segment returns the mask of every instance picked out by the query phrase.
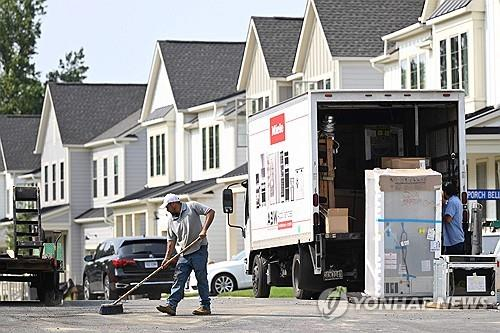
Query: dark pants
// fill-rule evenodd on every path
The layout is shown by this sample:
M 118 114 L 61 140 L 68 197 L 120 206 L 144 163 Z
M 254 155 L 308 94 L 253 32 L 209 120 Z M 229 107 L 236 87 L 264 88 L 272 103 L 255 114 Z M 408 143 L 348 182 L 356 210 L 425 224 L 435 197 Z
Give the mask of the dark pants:
M 464 242 L 463 242 L 450 246 L 444 246 L 444 253 L 442 254 L 449 255 L 462 255 L 465 253 L 464 248 Z
M 176 268 L 174 276 L 174 284 L 171 289 L 171 294 L 167 302 L 170 305 L 174 308 L 176 308 L 178 303 L 184 298 L 184 290 L 185 284 L 193 269 L 197 280 L 197 284 L 201 305 L 210 308 L 209 288 L 208 284 L 207 275 L 208 245 L 200 246 L 200 249 L 193 253 L 181 256 L 176 265 Z

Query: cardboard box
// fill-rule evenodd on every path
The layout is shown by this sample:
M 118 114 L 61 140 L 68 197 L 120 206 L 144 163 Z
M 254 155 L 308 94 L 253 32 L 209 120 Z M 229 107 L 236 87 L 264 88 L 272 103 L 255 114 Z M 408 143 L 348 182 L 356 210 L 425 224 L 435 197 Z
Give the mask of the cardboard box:
M 326 233 L 349 233 L 348 222 L 348 208 L 329 208 L 328 211 L 328 215 L 326 219 L 325 224 Z
M 429 167 L 429 160 L 424 157 L 381 157 L 381 168 L 383 169 L 387 168 L 392 169 L 420 169 L 420 161 L 425 160 L 426 167 Z

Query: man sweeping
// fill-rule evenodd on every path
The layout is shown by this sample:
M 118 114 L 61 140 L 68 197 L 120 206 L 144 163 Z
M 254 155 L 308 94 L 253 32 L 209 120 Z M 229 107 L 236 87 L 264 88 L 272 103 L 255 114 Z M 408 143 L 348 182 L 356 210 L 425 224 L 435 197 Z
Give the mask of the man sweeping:
M 201 306 L 197 309 L 193 311 L 193 315 L 207 315 L 211 314 L 209 293 L 209 288 L 207 276 L 208 244 L 206 236 L 208 230 L 214 218 L 215 214 L 214 210 L 204 205 L 194 201 L 185 203 L 181 203 L 179 198 L 176 194 L 169 193 L 164 197 L 163 204 L 159 207 L 164 208 L 173 216 L 168 222 L 167 235 L 167 250 L 163 264 L 165 264 L 172 255 L 176 246 L 177 242 L 183 249 L 194 241 L 199 237 L 201 240 L 184 253 L 177 262 L 174 277 L 174 283 L 171 289 L 171 293 L 165 305 L 159 305 L 155 308 L 159 311 L 175 317 L 178 303 L 183 299 L 185 284 L 193 269 L 198 283 L 198 290 Z M 200 215 L 205 215 L 205 223 L 201 223 Z

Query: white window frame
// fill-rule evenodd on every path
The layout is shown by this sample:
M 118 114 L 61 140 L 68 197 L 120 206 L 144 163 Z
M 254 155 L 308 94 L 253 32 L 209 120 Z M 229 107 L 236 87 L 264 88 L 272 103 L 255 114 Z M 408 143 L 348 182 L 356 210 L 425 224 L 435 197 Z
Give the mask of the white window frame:
M 201 131 L 202 141 L 202 167 L 203 171 L 215 170 L 220 168 L 220 152 L 221 132 L 222 125 L 217 123 L 209 126 L 203 127 Z M 211 147 L 210 140 L 211 132 L 213 137 L 213 143 Z
M 65 199 L 65 178 L 66 174 L 65 169 L 65 165 L 64 161 L 60 161 L 59 164 L 59 174 L 60 190 L 59 188 L 60 194 L 60 199 L 63 200 Z
M 119 195 L 119 189 L 120 191 L 119 184 L 119 157 L 118 155 L 114 155 L 113 160 L 113 172 L 114 186 L 113 191 L 114 195 Z
M 91 167 L 92 179 L 92 188 L 93 198 L 97 198 L 99 196 L 98 189 L 98 161 L 97 159 L 93 159 Z
M 424 52 L 420 52 L 422 53 L 412 54 L 405 57 L 401 57 L 399 61 L 400 77 L 400 89 L 409 89 L 413 90 L 420 89 L 424 89 L 427 82 L 427 71 L 428 55 Z M 412 61 L 414 61 L 416 66 L 414 72 L 413 72 L 416 76 L 416 81 L 415 85 L 412 85 Z M 422 88 L 421 67 L 422 62 L 421 59 L 424 59 L 424 71 L 424 85 Z M 403 78 L 403 64 L 407 65 L 406 66 L 405 71 Z
M 467 95 L 468 97 L 470 88 L 470 41 L 470 35 L 469 31 L 463 31 L 439 40 L 439 47 L 442 41 L 445 41 L 446 47 L 445 46 L 446 54 L 446 87 L 443 87 L 441 83 L 441 59 L 440 46 L 439 49 L 439 53 L 440 87 L 443 89 L 461 89 L 465 90 L 466 97 Z M 458 87 L 453 88 L 453 76 L 452 61 L 451 46 L 453 38 L 457 38 L 457 51 L 458 61 L 456 70 L 458 71 Z M 467 42 L 467 46 L 466 50 L 467 60 L 466 64 L 467 72 L 467 76 L 465 81 L 464 78 L 464 70 L 462 36 L 465 34 Z
M 106 157 L 102 159 L 102 166 L 103 174 L 102 172 L 103 186 L 103 197 L 107 197 L 109 194 L 109 162 L 107 157 Z
M 47 163 L 44 167 L 43 176 L 42 175 L 44 182 L 44 201 L 47 202 L 49 201 L 49 172 L 48 170 L 49 166 Z

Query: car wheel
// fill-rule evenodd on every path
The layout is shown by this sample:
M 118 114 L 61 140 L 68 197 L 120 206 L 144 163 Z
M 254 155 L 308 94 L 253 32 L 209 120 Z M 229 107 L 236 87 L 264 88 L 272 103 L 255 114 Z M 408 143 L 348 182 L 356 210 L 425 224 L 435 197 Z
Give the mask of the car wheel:
M 222 273 L 217 275 L 212 279 L 211 288 L 213 294 L 216 295 L 223 293 L 231 292 L 237 289 L 237 286 L 235 278 L 230 274 L 226 273 Z
M 118 299 L 118 293 L 115 291 L 111 290 L 110 283 L 108 275 L 105 275 L 103 283 L 104 295 L 105 300 L 114 300 Z
M 254 298 L 268 298 L 270 294 L 271 287 L 267 284 L 267 277 L 266 273 L 267 269 L 267 264 L 266 260 L 259 255 L 255 255 L 253 262 L 252 278 Z
M 84 284 L 83 289 L 84 299 L 87 300 L 95 300 L 96 298 L 96 296 L 95 295 L 91 293 L 89 280 L 87 276 L 85 276 L 84 279 Z

